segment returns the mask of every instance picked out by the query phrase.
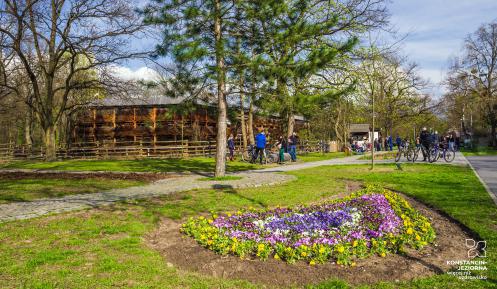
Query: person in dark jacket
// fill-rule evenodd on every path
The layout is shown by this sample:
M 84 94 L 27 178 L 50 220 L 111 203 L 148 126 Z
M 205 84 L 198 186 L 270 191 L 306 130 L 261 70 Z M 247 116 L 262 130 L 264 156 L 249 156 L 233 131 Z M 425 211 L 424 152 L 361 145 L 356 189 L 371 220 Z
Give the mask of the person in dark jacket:
M 292 162 L 295 162 L 297 158 L 296 154 L 296 150 L 298 142 L 298 138 L 295 132 L 293 132 L 291 136 L 290 136 L 288 140 L 289 150 L 289 154 L 290 152 Z
M 402 140 L 399 135 L 397 135 L 396 140 L 396 144 L 398 148 L 398 150 L 400 150 L 402 146 Z
M 258 156 L 260 160 L 260 164 L 262 164 L 264 152 L 266 145 L 266 137 L 264 131 L 262 131 L 256 136 L 255 140 L 256 144 L 256 159 Z
M 287 146 L 285 138 L 282 136 L 280 136 L 276 145 L 277 145 L 279 152 L 279 164 L 283 164 L 285 160 L 284 159 L 285 147 Z
M 393 140 L 391 135 L 389 135 L 387 141 L 388 146 L 391 152 L 393 149 Z
M 420 135 L 420 140 L 421 148 L 423 156 L 423 161 L 426 161 L 426 159 L 429 153 L 429 146 L 430 148 L 432 138 L 426 127 L 424 127 L 421 132 Z
M 232 160 L 233 162 L 234 158 L 235 142 L 234 141 L 233 134 L 230 134 L 227 143 L 229 151 L 229 158 L 231 162 Z

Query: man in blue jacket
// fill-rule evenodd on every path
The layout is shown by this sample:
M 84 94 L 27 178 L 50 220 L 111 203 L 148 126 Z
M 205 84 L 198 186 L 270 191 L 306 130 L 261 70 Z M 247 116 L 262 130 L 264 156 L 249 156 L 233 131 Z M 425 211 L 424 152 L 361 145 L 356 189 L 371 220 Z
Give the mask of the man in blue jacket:
M 391 152 L 393 149 L 393 140 L 391 135 L 389 135 L 387 139 L 387 143 L 390 150 Z
M 397 134 L 396 140 L 396 144 L 398 148 L 398 150 L 400 150 L 402 146 L 402 140 L 400 136 L 398 135 Z
M 256 160 L 258 156 L 260 160 L 260 164 L 262 164 L 262 161 L 265 148 L 266 144 L 266 137 L 264 131 L 262 131 L 258 134 L 257 134 L 255 139 L 256 145 Z

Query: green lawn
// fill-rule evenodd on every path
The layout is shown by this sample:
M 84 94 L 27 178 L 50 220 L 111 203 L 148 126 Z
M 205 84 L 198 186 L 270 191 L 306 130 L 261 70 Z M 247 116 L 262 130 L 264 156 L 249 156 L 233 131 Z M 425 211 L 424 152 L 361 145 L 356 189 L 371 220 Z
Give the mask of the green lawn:
M 336 158 L 341 158 L 346 157 L 345 153 L 343 152 L 322 153 L 317 152 L 315 153 L 310 153 L 303 155 L 298 155 L 297 153 L 297 158 L 299 161 L 308 162 L 319 161 L 331 159 Z
M 397 149 L 393 151 L 383 152 L 375 153 L 375 160 L 384 160 L 395 159 L 397 153 Z M 359 160 L 370 160 L 372 159 L 371 154 L 369 151 L 368 153 L 365 153 L 361 158 L 360 156 Z
M 369 171 L 367 165 L 331 166 L 290 172 L 297 177 L 296 181 L 277 186 L 238 190 L 201 190 L 176 194 L 158 199 L 117 205 L 112 207 L 16 222 L 0 224 L 0 284 L 7 288 L 229 288 L 260 288 L 255 284 L 241 281 L 210 277 L 169 267 L 163 257 L 143 244 L 142 237 L 153 229 L 161 218 L 166 217 L 178 219 L 211 211 L 236 210 L 240 208 L 257 207 L 288 206 L 319 201 L 343 191 L 346 179 L 367 183 L 378 183 L 390 188 L 401 191 L 447 213 L 469 227 L 487 241 L 488 281 L 460 281 L 448 275 L 441 275 L 409 282 L 372 284 L 363 288 L 470 288 L 489 288 L 496 285 L 497 275 L 497 208 L 470 169 L 466 167 L 440 165 L 406 164 L 403 171 L 396 170 L 394 165 L 378 165 L 374 172 Z M 332 284 L 347 288 L 342 282 L 331 281 L 315 288 L 335 288 Z
M 202 172 L 213 171 L 215 167 L 215 159 L 206 157 L 195 157 L 197 158 L 173 159 L 148 159 L 126 160 L 70 160 L 49 162 L 17 161 L 5 164 L 0 164 L 0 168 L 7 169 L 35 169 L 52 170 L 75 171 L 100 171 L 137 172 Z M 227 162 L 227 172 L 240 171 L 253 169 L 257 169 L 269 166 L 275 166 L 278 164 L 273 164 L 264 166 L 236 160 Z M 298 156 L 299 160 L 305 162 L 324 160 L 333 158 L 344 157 L 344 153 L 339 152 L 337 153 L 310 153 L 306 155 Z
M 493 155 L 497 155 L 497 151 L 495 148 L 487 147 L 476 147 L 475 149 L 469 150 L 461 149 L 461 153 L 462 152 L 464 156 L 482 156 Z
M 145 182 L 141 181 L 121 180 L 93 179 L 95 178 L 70 180 L 66 179 L 46 179 L 42 178 L 13 180 L 0 178 L 0 203 L 32 201 L 36 199 L 54 197 L 61 197 L 66 195 L 101 192 L 115 188 L 123 188 L 133 186 L 143 185 Z

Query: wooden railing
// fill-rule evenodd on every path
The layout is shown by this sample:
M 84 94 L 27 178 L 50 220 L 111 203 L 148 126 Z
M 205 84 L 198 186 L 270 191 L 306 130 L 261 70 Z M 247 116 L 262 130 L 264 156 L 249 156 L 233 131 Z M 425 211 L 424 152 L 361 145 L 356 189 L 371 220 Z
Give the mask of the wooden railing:
M 58 159 L 125 159 L 148 158 L 184 158 L 200 156 L 214 156 L 216 151 L 216 141 L 185 141 L 158 141 L 154 142 L 150 141 L 110 142 L 80 143 L 74 143 L 66 147 L 59 147 L 56 153 Z M 4 161 L 24 159 L 44 159 L 46 150 L 42 147 L 29 147 L 25 145 L 4 144 L 0 144 L 0 160 Z M 323 146 L 317 141 L 302 141 L 298 148 L 300 153 L 311 152 L 322 152 Z

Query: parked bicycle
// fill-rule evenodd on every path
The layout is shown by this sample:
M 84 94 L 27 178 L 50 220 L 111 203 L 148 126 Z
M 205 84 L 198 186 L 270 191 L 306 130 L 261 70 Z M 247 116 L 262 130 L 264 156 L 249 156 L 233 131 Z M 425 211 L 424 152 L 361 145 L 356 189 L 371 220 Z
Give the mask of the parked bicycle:
M 425 155 L 428 157 L 428 161 L 430 160 L 429 149 L 430 148 L 425 148 L 424 146 L 420 145 L 412 148 L 413 150 L 412 163 L 416 162 L 419 157 L 420 152 L 423 154 L 421 155 Z
M 248 145 L 246 150 L 242 151 L 241 156 L 241 160 L 245 162 L 256 163 L 259 158 L 261 158 L 257 155 L 257 151 L 255 146 L 253 145 Z M 276 153 L 271 152 L 271 147 L 267 146 L 263 151 L 262 163 L 264 164 L 268 164 L 273 163 L 278 161 L 278 154 Z
M 447 145 L 442 145 L 441 149 L 439 145 L 435 145 L 430 148 L 429 158 L 430 156 L 429 160 L 431 163 L 435 162 L 439 159 L 443 158 L 446 162 L 451 162 L 454 160 L 455 156 L 455 151 L 452 150 L 447 147 Z
M 395 162 L 399 162 L 403 155 L 408 161 L 411 161 L 413 159 L 415 152 L 415 148 L 414 148 L 411 146 L 409 141 L 405 141 L 403 145 L 401 145 L 397 153 L 395 158 Z

